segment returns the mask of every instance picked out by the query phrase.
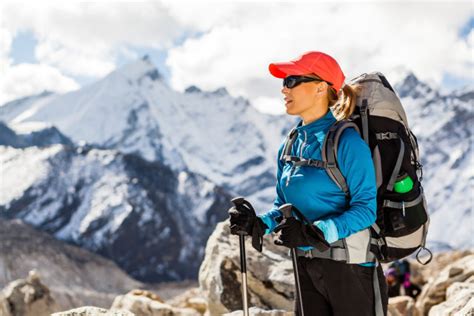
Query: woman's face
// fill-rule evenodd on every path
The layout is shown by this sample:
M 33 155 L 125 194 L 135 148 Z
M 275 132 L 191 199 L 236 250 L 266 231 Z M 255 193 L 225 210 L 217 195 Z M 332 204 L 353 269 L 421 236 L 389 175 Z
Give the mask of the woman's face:
M 314 111 L 314 107 L 321 102 L 322 99 L 327 98 L 326 94 L 327 92 L 327 83 L 323 82 L 313 81 L 315 82 L 305 82 L 301 83 L 293 88 L 288 88 L 284 86 L 281 91 L 284 95 L 286 110 L 287 114 L 294 115 L 304 116 L 304 114 L 310 111 Z M 310 77 L 316 77 L 313 75 L 304 75 Z

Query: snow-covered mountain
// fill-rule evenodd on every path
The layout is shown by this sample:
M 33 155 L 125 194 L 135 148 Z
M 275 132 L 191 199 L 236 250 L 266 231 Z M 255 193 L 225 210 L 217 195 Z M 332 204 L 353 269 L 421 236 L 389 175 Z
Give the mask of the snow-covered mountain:
M 20 218 L 61 238 L 106 255 L 140 280 L 175 279 L 196 276 L 205 242 L 217 221 L 225 218 L 230 196 L 245 195 L 260 213 L 269 208 L 274 197 L 276 152 L 287 131 L 297 121 L 293 117 L 262 114 L 254 109 L 247 100 L 230 96 L 223 87 L 210 93 L 193 86 L 182 93 L 174 91 L 165 83 L 152 63 L 146 57 L 115 71 L 101 80 L 79 90 L 62 95 L 47 93 L 14 101 L 0 107 L 0 119 L 23 140 L 26 134 L 54 126 L 73 142 L 73 146 L 57 142 L 45 147 L 0 146 L 0 160 L 2 164 L 2 178 L 0 196 L 0 212 L 3 216 Z M 395 86 L 407 110 L 410 125 L 418 136 L 425 173 L 423 181 L 432 218 L 428 240 L 437 247 L 472 248 L 472 200 L 473 170 L 469 160 L 472 156 L 472 125 L 474 90 L 468 88 L 443 96 L 410 73 L 404 80 Z
M 0 146 L 0 164 L 2 168 L 0 186 L 0 215 L 7 218 L 18 218 L 61 239 L 74 243 L 112 259 L 133 276 L 146 281 L 172 280 L 195 277 L 202 257 L 203 247 L 215 224 L 225 218 L 226 214 L 222 210 L 228 208 L 230 196 L 225 190 L 199 175 L 184 171 L 177 173 L 158 161 L 150 162 L 134 154 L 122 154 L 116 150 L 100 149 L 86 145 L 75 147 L 58 144 L 45 147 L 16 148 L 9 146 Z
M 173 90 L 164 82 L 153 64 L 146 56 L 136 62 L 114 71 L 100 81 L 73 92 L 61 95 L 44 94 L 40 96 L 12 102 L 0 108 L 0 120 L 6 121 L 12 126 L 20 126 L 27 122 L 49 122 L 76 143 L 81 141 L 107 148 L 113 148 L 125 153 L 137 153 L 148 161 L 159 161 L 177 171 L 187 169 L 205 176 L 226 188 L 248 196 L 254 194 L 257 188 L 264 188 L 274 184 L 274 163 L 277 148 L 283 137 L 282 128 L 288 122 L 285 118 L 261 114 L 244 99 L 231 97 L 223 87 L 213 92 L 204 92 L 195 87 L 188 88 L 184 94 Z M 265 198 L 260 205 L 269 201 Z M 260 202 L 256 195 L 256 204 Z

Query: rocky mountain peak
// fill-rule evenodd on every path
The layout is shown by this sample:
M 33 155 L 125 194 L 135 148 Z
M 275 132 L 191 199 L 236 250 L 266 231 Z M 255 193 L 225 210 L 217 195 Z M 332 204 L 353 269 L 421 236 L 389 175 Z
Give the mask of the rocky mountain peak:
M 196 86 L 194 85 L 190 85 L 192 86 L 187 87 L 184 92 L 187 93 L 198 93 L 202 92 L 202 90 Z
M 125 65 L 119 68 L 112 72 L 109 76 L 112 75 L 112 76 L 116 73 L 126 77 L 129 80 L 133 82 L 142 82 L 143 78 L 147 77 L 153 81 L 160 80 L 163 78 L 161 74 L 148 55 L 144 55 L 143 57 L 135 61 Z
M 432 98 L 433 94 L 438 95 L 438 93 L 433 90 L 429 85 L 419 80 L 419 79 L 414 73 L 410 71 L 403 80 L 396 84 L 395 87 L 399 95 L 399 97 L 403 98 L 410 97 L 414 99 L 423 98 L 428 98 L 426 97 Z

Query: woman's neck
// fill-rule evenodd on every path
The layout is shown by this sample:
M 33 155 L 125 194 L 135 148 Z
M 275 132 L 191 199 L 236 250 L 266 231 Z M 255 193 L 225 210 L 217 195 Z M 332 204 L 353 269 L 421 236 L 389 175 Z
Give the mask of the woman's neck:
M 327 106 L 326 108 L 316 107 L 315 110 L 312 111 L 308 113 L 303 113 L 299 116 L 301 117 L 303 121 L 302 125 L 307 125 L 325 116 L 329 110 L 329 109 Z

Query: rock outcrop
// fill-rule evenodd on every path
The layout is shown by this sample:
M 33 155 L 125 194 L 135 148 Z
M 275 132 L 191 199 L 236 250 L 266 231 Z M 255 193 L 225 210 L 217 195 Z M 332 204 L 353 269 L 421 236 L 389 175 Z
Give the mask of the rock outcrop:
M 199 279 L 200 286 L 207 297 L 210 315 L 220 315 L 242 309 L 240 261 L 239 248 L 239 237 L 230 235 L 229 222 L 225 221 L 218 224 L 208 241 L 206 248 L 205 258 L 200 268 Z M 267 309 L 279 309 L 289 311 L 293 310 L 294 286 L 294 278 L 292 264 L 287 248 L 275 246 L 269 237 L 264 237 L 264 251 L 260 254 L 252 248 L 250 238 L 246 238 L 247 266 L 247 275 L 250 306 L 257 306 Z
M 0 297 L 0 315 L 5 316 L 10 314 L 9 309 L 7 302 L 4 298 Z
M 131 291 L 125 295 L 119 296 L 115 299 L 112 305 L 111 309 L 122 309 L 127 310 L 137 315 L 144 316 L 200 316 L 203 314 L 192 308 L 177 308 L 165 303 L 160 297 L 148 291 L 140 290 L 136 291 Z
M 166 302 L 169 304 L 176 307 L 183 308 L 191 308 L 204 315 L 208 308 L 208 304 L 207 300 L 200 288 L 192 288 Z
M 436 305 L 431 308 L 429 312 L 429 316 L 439 316 L 462 315 L 474 315 L 474 277 L 470 277 L 466 282 L 456 282 L 449 286 L 446 292 L 446 301 L 440 304 Z
M 415 316 L 415 303 L 414 299 L 408 296 L 399 296 L 397 297 L 393 297 L 389 299 L 389 301 L 388 316 Z
M 41 281 L 38 274 L 32 270 L 26 279 L 20 279 L 12 282 L 0 292 L 0 316 L 48 316 L 53 312 L 57 311 L 58 307 L 49 290 Z
M 115 309 L 110 310 L 102 308 L 91 306 L 82 307 L 66 311 L 52 314 L 51 316 L 139 316 L 125 310 L 113 310 Z
M 421 316 L 446 315 L 450 315 L 450 311 L 459 310 L 470 307 L 473 313 L 471 300 L 474 295 L 474 291 L 470 282 L 473 278 L 474 274 L 474 254 L 470 254 L 444 267 L 440 273 L 433 276 L 423 288 L 419 297 L 417 298 L 416 307 Z M 443 303 L 443 304 L 431 311 L 434 306 Z M 446 290 L 451 289 L 450 292 Z
M 423 265 L 415 260 L 410 260 L 411 272 L 411 280 L 416 284 L 423 286 L 436 276 L 447 266 L 471 254 L 474 254 L 474 250 L 456 250 L 454 251 L 442 252 L 434 254 L 432 260 L 429 264 Z
M 251 307 L 253 308 L 249 308 L 249 315 L 252 316 L 293 316 L 294 314 L 293 312 L 289 312 L 280 310 L 272 310 L 268 311 L 260 309 L 261 308 Z M 244 316 L 243 311 L 235 311 L 235 312 L 225 314 L 222 316 Z

